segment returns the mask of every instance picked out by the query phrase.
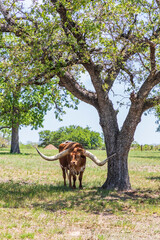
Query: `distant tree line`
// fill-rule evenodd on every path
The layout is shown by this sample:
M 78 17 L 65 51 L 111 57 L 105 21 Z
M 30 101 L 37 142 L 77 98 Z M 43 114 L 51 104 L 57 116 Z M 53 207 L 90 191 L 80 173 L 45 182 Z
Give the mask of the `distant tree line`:
M 135 141 L 134 141 L 131 146 L 131 150 L 136 150 L 147 151 L 151 151 L 154 150 L 152 151 L 160 150 L 160 145 L 156 145 L 148 144 L 141 145 Z
M 48 144 L 52 144 L 57 147 L 59 146 L 59 144 L 67 140 L 78 142 L 82 144 L 84 148 L 89 149 L 94 149 L 101 148 L 103 144 L 103 139 L 100 134 L 99 132 L 91 131 L 89 127 L 83 128 L 79 126 L 71 125 L 68 127 L 62 127 L 60 128 L 56 131 L 51 131 L 47 130 L 39 132 L 40 144 L 40 146 L 44 147 L 48 145 Z

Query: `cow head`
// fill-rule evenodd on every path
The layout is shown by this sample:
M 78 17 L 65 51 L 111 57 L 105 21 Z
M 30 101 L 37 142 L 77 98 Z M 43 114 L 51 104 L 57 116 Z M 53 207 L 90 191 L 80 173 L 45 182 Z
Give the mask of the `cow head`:
M 81 159 L 82 156 L 83 158 L 85 153 L 84 149 L 77 147 L 79 148 L 74 148 L 73 151 L 70 152 L 71 162 L 73 165 L 78 165 L 78 164 Z
M 85 169 L 85 166 L 83 166 L 83 162 L 84 164 L 86 160 L 85 151 L 83 148 L 79 147 L 75 147 L 69 154 L 70 158 L 70 168 L 72 172 L 77 173 L 81 171 L 82 165 Z

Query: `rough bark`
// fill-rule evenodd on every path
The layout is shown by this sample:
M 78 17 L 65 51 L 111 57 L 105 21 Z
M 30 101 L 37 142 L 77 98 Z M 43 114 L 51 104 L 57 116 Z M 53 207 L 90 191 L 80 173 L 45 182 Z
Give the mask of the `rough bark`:
M 103 185 L 102 184 L 102 188 L 110 190 L 116 189 L 117 190 L 127 190 L 131 189 L 131 186 L 128 173 L 128 154 L 130 147 L 125 148 L 121 141 L 126 141 L 126 139 L 120 139 L 121 134 L 118 127 L 117 120 L 116 112 L 114 110 L 111 103 L 109 108 L 107 104 L 107 106 L 103 108 L 102 112 L 100 114 L 100 123 L 103 130 L 105 141 L 107 153 L 108 156 L 113 155 L 111 154 L 116 153 L 116 155 L 108 160 L 108 165 L 107 178 Z
M 15 153 L 19 154 L 20 153 L 19 142 L 19 125 L 17 124 L 12 124 L 12 129 L 11 144 L 11 148 L 10 153 Z
M 126 191 L 131 189 L 131 187 L 128 170 L 128 155 L 130 148 L 132 142 L 134 138 L 134 134 L 137 126 L 141 120 L 141 117 L 143 113 L 144 101 L 143 99 L 139 99 L 133 92 L 130 98 L 131 102 L 131 106 L 128 114 L 120 131 L 118 128 L 117 119 L 113 109 L 111 106 L 112 111 L 108 112 L 109 116 L 113 116 L 112 117 L 109 122 L 109 117 L 105 115 L 107 111 L 104 108 L 100 116 L 102 120 L 100 121 L 104 134 L 107 151 L 109 155 L 116 153 L 116 156 L 108 160 L 108 169 L 107 178 L 105 182 L 101 188 L 108 189 L 113 189 Z

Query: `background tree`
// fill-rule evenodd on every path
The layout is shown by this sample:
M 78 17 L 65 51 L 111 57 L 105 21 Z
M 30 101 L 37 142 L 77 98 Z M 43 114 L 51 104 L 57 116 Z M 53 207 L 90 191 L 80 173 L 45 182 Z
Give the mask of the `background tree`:
M 105 2 L 101 0 L 92 1 L 86 0 L 72 1 L 64 0 L 52 0 L 44 1 L 40 6 L 35 0 L 31 7 L 26 10 L 22 9 L 21 2 L 0 0 L 0 9 L 1 13 L 0 26 L 0 31 L 9 33 L 16 36 L 14 47 L 15 54 L 11 56 L 12 66 L 18 66 L 20 71 L 23 75 L 25 65 L 25 74 L 31 83 L 43 82 L 47 79 L 58 77 L 57 85 L 62 86 L 65 91 L 69 91 L 77 98 L 91 105 L 97 109 L 103 131 L 108 157 L 116 152 L 116 156 L 109 160 L 107 178 L 102 188 L 108 189 L 129 190 L 131 187 L 128 171 L 128 154 L 134 135 L 137 126 L 141 119 L 142 114 L 148 110 L 160 104 L 159 86 L 160 80 L 160 56 L 159 52 L 160 36 L 160 5 L 159 0 L 152 1 L 148 0 L 136 1 L 131 0 L 127 1 L 110 1 Z M 111 101 L 111 94 L 114 86 L 117 82 L 124 85 L 124 89 L 127 93 L 129 110 L 126 118 L 121 128 L 118 125 L 117 117 L 118 113 Z M 89 75 L 95 91 L 90 91 L 80 83 L 79 76 L 84 72 Z
M 34 82 L 33 81 L 31 85 L 31 79 L 26 78 L 26 67 L 25 65 L 21 68 L 19 64 L 11 64 L 14 62 L 18 61 L 15 52 L 15 48 L 16 38 L 12 36 L 1 35 L 1 60 L 0 67 L 1 71 L 0 78 L 0 104 L 1 102 L 0 114 L 1 128 L 11 128 L 11 153 L 20 153 L 19 142 L 19 128 L 22 126 L 32 126 L 32 129 L 36 129 L 43 126 L 44 116 L 49 109 L 50 111 L 52 106 L 56 107 L 55 108 L 55 116 L 61 120 L 60 115 L 64 113 L 63 108 L 65 106 L 72 107 L 76 107 L 77 101 L 71 96 L 72 101 L 75 102 L 75 105 L 68 103 L 70 102 L 69 98 L 70 94 L 66 92 L 61 94 L 61 98 L 60 95 L 61 89 L 52 87 L 57 83 L 56 77 L 48 82 L 46 79 L 43 83 L 39 82 Z M 19 52 L 22 55 L 21 49 L 16 49 L 18 54 Z
M 11 133 L 10 129 L 6 128 L 6 126 L 2 127 L 0 127 L 0 145 L 1 147 L 5 147 L 9 145 L 11 137 Z
M 93 131 L 91 131 L 89 127 L 83 128 L 79 126 L 72 125 L 68 127 L 62 127 L 60 128 L 56 131 L 51 131 L 47 130 L 39 132 L 40 142 L 42 143 L 39 145 L 43 146 L 47 146 L 48 144 L 52 144 L 58 148 L 59 144 L 67 140 L 74 141 L 76 141 L 80 143 L 87 149 L 96 149 L 102 147 L 103 140 L 100 135 L 100 133 Z
M 47 82 L 43 87 L 38 85 L 27 86 L 16 79 L 11 78 L 7 82 L 3 81 L 0 82 L 0 93 L 4 96 L 1 99 L 0 118 L 2 126 L 3 124 L 3 129 L 7 128 L 11 128 L 11 148 L 10 153 L 20 153 L 19 144 L 19 128 L 22 126 L 32 126 L 32 129 L 36 129 L 43 126 L 44 117 L 47 111 L 51 109 L 55 101 L 56 95 L 55 91 L 53 91 L 51 81 L 48 85 Z
M 0 115 L 1 122 L 9 128 L 10 128 L 12 133 L 11 140 L 11 153 L 20 153 L 19 144 L 19 130 L 20 126 L 26 126 L 31 125 L 33 129 L 37 129 L 38 127 L 42 127 L 43 120 L 46 113 L 50 108 L 50 104 L 55 100 L 52 94 L 52 89 L 46 85 L 46 88 L 39 86 L 33 87 L 26 87 L 15 84 L 17 82 L 12 80 L 10 87 L 7 81 L 7 86 L 1 90 L 3 94 L 3 102 L 1 102 Z

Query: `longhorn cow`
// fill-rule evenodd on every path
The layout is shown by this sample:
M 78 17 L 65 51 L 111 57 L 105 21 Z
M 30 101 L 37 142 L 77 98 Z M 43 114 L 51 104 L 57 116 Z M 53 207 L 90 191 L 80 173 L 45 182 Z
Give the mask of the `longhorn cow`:
M 56 155 L 50 157 L 46 156 L 43 154 L 36 148 L 37 151 L 42 158 L 48 161 L 54 161 L 58 159 L 59 159 L 60 165 L 63 173 L 64 185 L 65 187 L 66 185 L 66 173 L 68 176 L 69 180 L 69 186 L 72 188 L 76 188 L 76 175 L 79 175 L 79 188 L 82 189 L 82 178 L 86 165 L 86 157 L 90 158 L 93 162 L 99 166 L 102 166 L 107 162 L 108 158 L 101 162 L 99 159 L 90 152 L 85 150 L 80 143 L 68 141 L 64 142 L 59 145 L 59 153 Z M 73 178 L 73 187 L 72 184 L 72 179 L 70 178 Z M 109 157 L 111 157 L 116 154 L 114 154 Z M 69 174 L 68 175 L 68 170 L 69 170 Z

